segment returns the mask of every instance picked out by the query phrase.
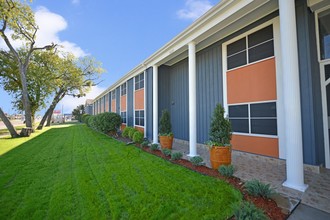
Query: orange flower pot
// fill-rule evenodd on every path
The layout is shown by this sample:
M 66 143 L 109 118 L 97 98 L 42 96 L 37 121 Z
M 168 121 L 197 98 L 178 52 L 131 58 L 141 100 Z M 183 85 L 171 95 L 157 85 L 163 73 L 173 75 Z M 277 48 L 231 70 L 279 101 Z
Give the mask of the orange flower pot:
M 217 169 L 222 165 L 230 165 L 231 163 L 231 147 L 227 146 L 212 146 L 210 150 L 210 159 L 211 165 L 213 169 Z
M 172 149 L 173 141 L 174 137 L 173 135 L 171 136 L 159 136 L 160 144 L 162 149 L 166 148 L 167 149 Z

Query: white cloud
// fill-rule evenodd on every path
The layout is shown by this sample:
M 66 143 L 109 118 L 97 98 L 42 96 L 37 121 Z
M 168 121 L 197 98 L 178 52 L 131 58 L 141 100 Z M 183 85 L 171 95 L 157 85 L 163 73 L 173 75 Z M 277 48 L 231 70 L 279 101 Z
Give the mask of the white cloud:
M 44 46 L 53 43 L 57 44 L 61 46 L 59 49 L 66 52 L 71 52 L 77 57 L 85 56 L 86 54 L 79 46 L 72 42 L 64 41 L 59 38 L 59 32 L 64 31 L 68 26 L 67 22 L 61 15 L 51 12 L 45 7 L 38 7 L 35 13 L 35 19 L 39 29 L 37 33 L 36 42 L 36 46 Z M 22 45 L 22 41 L 12 41 L 14 47 L 18 47 Z M 0 41 L 0 48 L 4 48 L 7 49 L 7 47 L 2 39 Z M 10 37 L 12 31 L 8 30 L 10 31 L 6 32 Z
M 71 3 L 75 5 L 78 5 L 80 2 L 80 0 L 71 0 Z
M 65 96 L 62 100 L 57 106 L 56 108 L 57 110 L 61 110 L 63 105 L 63 112 L 66 113 L 71 113 L 73 109 L 75 109 L 78 105 L 85 104 L 86 99 L 93 99 L 102 93 L 102 92 L 106 89 L 98 86 L 94 86 L 89 93 L 87 93 L 85 97 L 77 98 L 75 98 L 71 96 Z
M 202 15 L 212 7 L 212 4 L 207 0 L 186 0 L 185 7 L 177 12 L 178 17 L 181 19 L 183 19 L 194 20 L 198 18 Z

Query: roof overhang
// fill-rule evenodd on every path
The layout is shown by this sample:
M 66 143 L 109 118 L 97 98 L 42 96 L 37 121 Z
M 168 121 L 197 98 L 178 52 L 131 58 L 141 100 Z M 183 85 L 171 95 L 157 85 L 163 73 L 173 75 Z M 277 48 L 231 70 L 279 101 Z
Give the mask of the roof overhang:
M 307 0 L 307 3 L 310 8 L 313 12 L 325 7 L 330 5 L 330 0 Z

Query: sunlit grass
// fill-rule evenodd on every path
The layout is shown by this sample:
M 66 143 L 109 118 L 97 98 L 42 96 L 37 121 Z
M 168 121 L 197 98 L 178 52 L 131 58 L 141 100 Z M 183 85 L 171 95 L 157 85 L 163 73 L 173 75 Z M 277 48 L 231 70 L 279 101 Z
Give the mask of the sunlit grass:
M 238 203 L 241 199 L 241 194 L 223 181 L 210 177 L 204 176 L 144 152 L 133 146 L 128 146 L 99 133 L 93 131 L 82 124 L 69 127 L 54 128 L 40 134 L 36 137 L 25 140 L 26 142 L 18 146 L 18 140 L 24 141 L 24 139 L 4 139 L 12 146 L 17 145 L 0 157 L 0 219 L 125 219 L 226 219 L 232 215 L 232 205 Z M 4 140 L 0 139 L 0 149 Z

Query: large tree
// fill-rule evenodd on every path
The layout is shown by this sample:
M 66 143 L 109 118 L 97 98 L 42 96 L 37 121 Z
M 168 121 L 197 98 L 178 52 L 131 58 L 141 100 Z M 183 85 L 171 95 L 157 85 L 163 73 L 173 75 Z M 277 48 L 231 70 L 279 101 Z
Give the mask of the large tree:
M 4 41 L 8 48 L 13 58 L 16 61 L 20 76 L 20 80 L 22 91 L 22 101 L 25 113 L 26 125 L 28 127 L 32 127 L 32 114 L 31 105 L 28 93 L 27 76 L 27 71 L 30 59 L 34 51 L 46 49 L 52 49 L 56 45 L 52 44 L 41 47 L 37 47 L 35 44 L 36 35 L 38 30 L 38 27 L 35 22 L 34 14 L 29 5 L 20 1 L 16 0 L 0 0 L 0 36 Z M 26 49 L 26 53 L 20 54 L 17 49 L 13 45 L 13 40 L 18 40 L 24 43 L 21 45 Z M 11 36 L 8 36 L 9 30 L 13 31 L 12 32 Z

